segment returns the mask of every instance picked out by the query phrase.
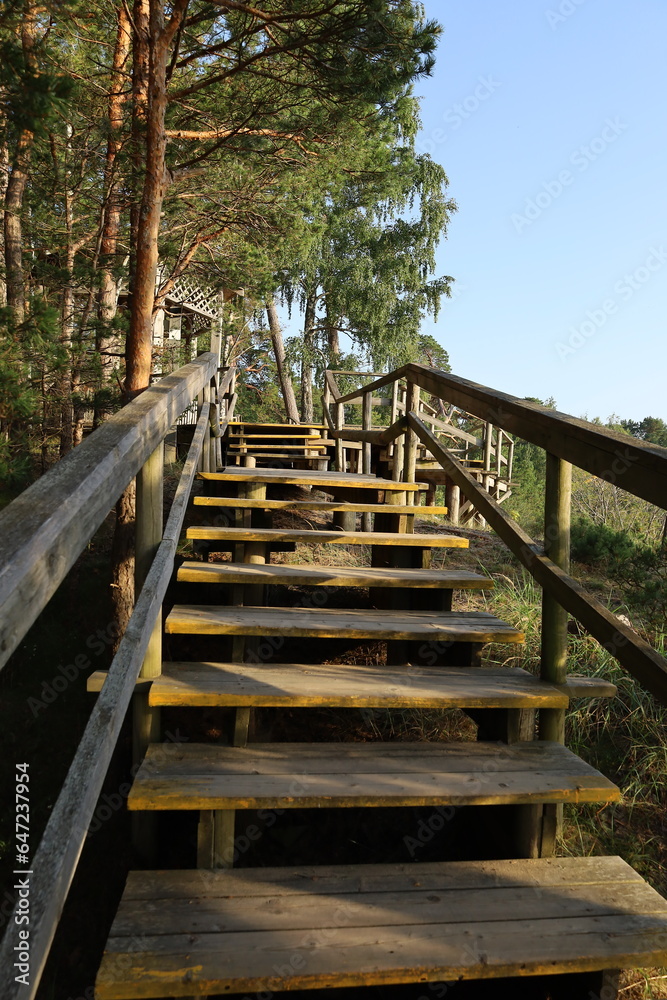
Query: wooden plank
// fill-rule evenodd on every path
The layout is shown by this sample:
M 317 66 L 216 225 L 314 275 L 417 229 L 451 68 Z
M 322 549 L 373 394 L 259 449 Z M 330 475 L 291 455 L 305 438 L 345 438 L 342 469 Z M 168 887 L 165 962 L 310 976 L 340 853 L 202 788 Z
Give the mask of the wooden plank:
M 285 425 L 285 433 L 280 434 L 272 433 L 261 434 L 230 431 L 228 438 L 229 442 L 251 440 L 292 440 L 292 439 L 319 442 L 327 440 L 321 437 L 316 433 L 308 434 L 300 434 L 289 432 L 290 425 Z
M 441 534 L 411 534 L 401 535 L 389 532 L 356 532 L 304 529 L 223 528 L 203 526 L 194 526 L 187 529 L 187 539 L 244 542 L 254 541 L 271 542 L 299 542 L 308 544 L 375 545 L 421 548 L 468 548 L 469 542 L 465 537 Z
M 177 606 L 172 609 L 165 623 L 165 631 L 171 634 L 181 634 L 286 636 L 320 638 L 363 638 L 443 642 L 452 641 L 483 643 L 493 642 L 520 643 L 524 641 L 524 634 L 486 612 L 401 612 L 358 609 L 227 607 L 207 606 Z
M 230 423 L 230 432 L 238 429 L 257 428 L 257 429 L 266 428 L 285 428 L 294 427 L 296 431 L 300 428 L 324 430 L 326 425 L 319 423 L 308 423 L 302 422 L 292 425 L 282 423 L 260 422 L 253 422 L 236 420 Z
M 340 503 L 329 501 L 307 501 L 273 500 L 260 501 L 223 497 L 211 497 L 197 496 L 192 499 L 196 506 L 221 507 L 240 509 L 288 510 L 299 511 L 311 511 L 369 513 L 384 513 L 401 514 L 406 513 L 428 515 L 446 515 L 449 509 L 445 506 L 425 505 L 416 504 L 415 506 L 399 505 L 391 505 L 390 510 L 386 504 Z
M 569 675 L 563 684 L 553 685 L 566 694 L 570 700 L 576 698 L 614 698 L 617 694 L 617 685 L 598 677 L 589 677 L 574 675 Z
M 139 937 L 141 948 L 132 949 L 131 964 L 120 941 L 117 956 L 111 950 L 105 958 L 96 986 L 97 1000 L 132 1000 L 160 996 L 185 996 L 197 993 L 264 993 L 285 990 L 424 982 L 443 982 L 601 970 L 607 967 L 659 966 L 665 964 L 664 915 L 650 914 L 645 917 L 616 915 L 602 918 L 568 918 L 540 921 L 537 929 L 530 920 L 510 919 L 499 927 L 497 922 L 460 924 L 444 935 L 441 924 L 392 929 L 351 929 L 335 924 L 318 932 L 291 931 L 272 935 L 263 947 L 252 932 L 231 935 L 213 934 L 196 938 L 192 945 L 183 936 Z
M 187 561 L 178 569 L 178 580 L 182 582 L 202 582 L 235 584 L 256 583 L 289 586 L 305 585 L 310 586 L 399 588 L 409 587 L 437 589 L 484 589 L 493 587 L 493 580 L 468 571 L 450 570 L 397 569 L 381 567 L 342 567 L 292 564 L 254 565 L 227 563 L 206 563 Z
M 394 893 L 421 887 L 425 891 L 457 889 L 528 887 L 548 889 L 554 886 L 597 886 L 606 882 L 622 885 L 645 884 L 644 879 L 628 864 L 619 857 L 557 857 L 527 861 L 520 859 L 473 861 L 324 865 L 235 869 L 228 873 L 181 871 L 133 871 L 129 873 L 123 897 L 124 901 L 263 896 L 271 898 L 310 895 L 314 892 L 329 896 L 384 891 Z
M 253 477 L 258 482 L 300 485 L 312 485 L 318 488 L 327 486 L 353 488 L 370 488 L 378 490 L 394 490 L 398 488 L 395 482 L 377 477 L 360 474 L 341 474 L 316 470 L 292 470 L 270 469 L 254 470 L 228 467 L 217 473 L 201 473 L 201 478 L 206 480 L 228 482 L 241 482 Z M 427 490 L 427 483 L 401 483 L 400 490 Z
M 614 784 L 560 745 L 532 742 L 507 745 L 482 743 L 448 744 L 251 744 L 244 748 L 205 744 L 179 745 L 167 756 L 160 747 L 150 748 L 127 800 L 130 810 L 394 807 L 398 806 L 479 805 L 618 801 L 621 792 Z
M 420 438 L 431 441 L 431 447 L 448 474 L 480 512 L 499 536 L 539 583 L 568 611 L 634 676 L 663 703 L 667 705 L 667 661 L 632 629 L 621 621 L 599 601 L 585 591 L 581 585 L 541 552 L 534 540 L 486 493 L 450 452 L 437 442 L 419 419 L 411 415 L 410 420 Z
M 33 1000 L 48 954 L 116 743 L 131 700 L 156 619 L 173 572 L 173 562 L 190 493 L 209 418 L 207 405 L 202 410 L 170 511 L 161 544 L 147 576 L 127 627 L 111 665 L 106 683 L 93 708 L 84 732 L 32 863 L 30 910 L 30 939 L 31 971 L 30 986 L 26 987 L 16 981 L 14 967 L 17 925 L 12 917 L 0 948 L 0 994 L 4 1000 Z
M 150 705 L 193 707 L 205 706 L 376 707 L 385 709 L 409 706 L 415 708 L 524 708 L 565 707 L 569 701 L 567 695 L 519 668 L 501 669 L 480 668 L 471 673 L 470 668 L 421 668 L 409 666 L 365 666 L 346 664 L 327 665 L 175 662 L 163 664 L 162 676 L 151 685 Z
M 150 935 L 229 933 L 248 931 L 266 933 L 316 928 L 321 918 L 322 898 L 317 894 L 281 895 L 271 897 L 231 898 L 220 896 L 181 900 L 171 898 L 166 906 L 163 900 L 124 901 L 112 929 L 113 938 L 128 938 L 151 914 Z M 336 903 L 346 911 L 346 926 L 358 928 L 377 927 L 379 922 L 383 928 L 432 924 L 472 923 L 483 915 L 484 922 L 503 922 L 507 915 L 520 911 L 523 921 L 545 919 L 543 901 L 535 886 L 525 887 L 508 886 L 494 889 L 449 888 L 438 893 L 427 893 L 420 887 L 394 892 L 380 889 L 359 894 L 336 894 Z M 618 883 L 593 885 L 550 886 L 547 906 L 550 919 L 578 918 L 583 915 L 599 917 L 619 915 Z M 623 882 L 623 905 L 627 913 L 645 913 L 646 904 L 657 905 L 644 882 Z
M 168 433 L 178 417 L 215 373 L 215 355 L 206 354 L 151 387 L 103 424 L 48 472 L 0 512 L 0 668 L 4 665 L 130 481 Z

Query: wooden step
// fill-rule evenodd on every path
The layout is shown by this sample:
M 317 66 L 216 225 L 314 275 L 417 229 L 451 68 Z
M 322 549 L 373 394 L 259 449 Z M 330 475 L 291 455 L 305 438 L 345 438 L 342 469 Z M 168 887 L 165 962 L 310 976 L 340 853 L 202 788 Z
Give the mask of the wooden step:
M 449 805 L 458 806 L 573 802 L 611 802 L 620 799 L 620 790 L 609 780 L 558 743 L 528 742 L 510 744 L 462 742 L 458 743 L 420 743 L 250 744 L 244 748 L 202 743 L 170 745 L 168 754 L 161 743 L 150 745 L 127 800 L 131 810 L 195 810 L 287 808 L 406 807 Z
M 304 451 L 304 449 L 321 451 L 325 451 L 327 446 L 322 444 L 313 443 L 287 444 L 266 444 L 262 443 L 252 444 L 233 444 L 229 443 L 227 451 L 234 453 L 250 449 L 254 455 L 258 449 L 267 452 L 295 450 Z
M 486 589 L 494 587 L 493 580 L 471 572 L 459 570 L 398 569 L 381 567 L 340 567 L 317 565 L 279 564 L 207 563 L 187 561 L 179 568 L 177 577 L 180 582 L 237 584 L 262 584 L 290 586 L 309 586 L 448 589 Z
M 372 609 L 280 608 L 245 606 L 224 607 L 191 605 L 185 606 L 175 605 L 165 621 L 165 632 L 173 634 L 246 635 L 387 640 L 487 643 L 491 642 L 520 643 L 524 641 L 524 634 L 490 614 L 482 612 L 447 612 L 389 611 Z
M 218 707 L 277 706 L 301 707 L 452 708 L 565 708 L 568 704 L 568 695 L 520 668 L 434 668 L 407 666 L 372 666 L 345 664 L 323 665 L 176 662 L 164 662 L 162 674 L 152 681 L 148 702 L 153 706 Z
M 298 451 L 290 452 L 286 451 L 274 452 L 263 451 L 252 449 L 248 450 L 228 451 L 228 458 L 243 458 L 247 456 L 251 456 L 257 459 L 270 459 L 274 461 L 289 462 L 313 459 L 326 459 L 326 455 L 321 452 L 313 453 L 309 454 L 300 447 Z M 286 471 L 283 468 L 279 471 Z M 262 472 L 267 470 L 261 469 Z
M 295 434 L 289 433 L 282 434 L 272 433 L 261 434 L 257 433 L 248 433 L 236 431 L 229 433 L 228 441 L 249 440 L 293 440 L 291 439 L 319 442 L 336 443 L 330 439 L 321 437 L 316 433 Z
M 306 429 L 327 430 L 326 424 L 301 422 L 296 424 L 271 423 L 244 421 L 234 421 L 229 424 L 230 431 L 237 431 L 244 428 L 253 428 L 257 429 L 266 428 L 277 428 L 289 434 L 293 428 L 295 433 L 300 429 Z
M 464 537 L 445 534 L 401 534 L 389 532 L 351 532 L 332 530 L 245 528 L 194 526 L 187 529 L 187 538 L 199 540 L 245 542 L 284 542 L 314 544 L 365 545 L 420 548 L 424 549 L 437 548 L 468 548 L 470 542 Z
M 259 509 L 270 510 L 340 512 L 363 513 L 431 515 L 446 515 L 449 509 L 444 506 L 422 505 L 343 503 L 328 501 L 262 500 L 240 498 L 197 496 L 193 498 L 195 506 L 222 507 L 232 509 Z
M 357 987 L 418 982 L 429 996 L 428 983 L 593 971 L 627 967 L 661 967 L 667 963 L 667 902 L 619 857 L 576 858 L 251 869 L 212 871 L 131 872 L 109 937 L 94 991 L 98 1000 L 110 1000 L 226 993 L 266 995 L 285 990 L 332 987 Z
M 294 485 L 312 485 L 322 490 L 327 487 L 344 488 L 367 488 L 384 491 L 405 492 L 425 491 L 429 488 L 427 483 L 400 483 L 370 475 L 332 472 L 315 470 L 249 469 L 240 469 L 236 467 L 227 467 L 218 472 L 199 473 L 200 478 L 211 481 L 230 482 L 274 483 Z

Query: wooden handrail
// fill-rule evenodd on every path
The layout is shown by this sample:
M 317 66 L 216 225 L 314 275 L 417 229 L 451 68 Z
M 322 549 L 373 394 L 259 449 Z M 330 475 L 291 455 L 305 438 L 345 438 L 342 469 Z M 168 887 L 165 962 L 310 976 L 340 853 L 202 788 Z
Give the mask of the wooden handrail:
M 543 448 L 554 455 L 662 508 L 667 508 L 667 450 L 571 416 L 424 366 L 410 363 L 402 369 L 402 377 L 408 377 L 422 388 L 495 425 Z
M 603 605 L 587 593 L 581 585 L 540 551 L 536 543 L 489 495 L 413 412 L 407 414 L 410 427 L 438 460 L 451 478 L 546 592 L 550 594 L 568 611 L 634 676 L 663 703 L 667 705 L 667 661 Z
M 367 391 L 375 391 L 400 379 L 409 381 L 465 411 L 543 448 L 552 454 L 657 506 L 667 510 L 667 449 L 633 438 L 574 417 L 421 364 L 409 363 L 376 381 L 340 398 L 339 403 L 349 402 Z
M 215 374 L 218 359 L 209 352 L 153 385 L 112 417 L 0 513 L 0 668 L 3 666 L 62 581 L 122 492 L 164 438 L 179 416 Z
M 13 963 L 18 927 L 12 916 L 0 948 L 0 995 L 5 1000 L 31 1000 L 35 995 L 105 777 L 135 686 L 156 620 L 172 575 L 174 559 L 197 465 L 209 425 L 209 405 L 205 404 L 201 412 L 160 545 L 108 673 L 107 679 L 92 712 L 32 863 L 30 882 L 30 932 L 31 978 L 29 988 L 16 981 Z

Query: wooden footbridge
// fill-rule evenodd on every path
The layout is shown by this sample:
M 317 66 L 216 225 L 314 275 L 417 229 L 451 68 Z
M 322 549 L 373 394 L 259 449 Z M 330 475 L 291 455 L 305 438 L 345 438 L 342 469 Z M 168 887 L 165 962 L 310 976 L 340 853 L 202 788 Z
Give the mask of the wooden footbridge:
M 135 818 L 136 869 L 129 874 L 98 972 L 94 995 L 100 999 L 227 996 L 335 988 L 421 984 L 421 995 L 495 979 L 506 995 L 546 999 L 615 997 L 618 969 L 667 965 L 667 902 L 619 857 L 557 857 L 558 815 L 563 803 L 607 803 L 619 799 L 618 787 L 564 747 L 564 719 L 571 697 L 613 696 L 613 685 L 567 676 L 567 615 L 572 615 L 663 703 L 667 702 L 667 662 L 568 576 L 570 462 L 662 507 L 667 507 L 667 451 L 414 363 L 345 395 L 328 372 L 321 426 L 255 426 L 233 421 L 234 372 L 218 376 L 216 357 L 209 353 L 153 386 L 96 432 L 6 509 L 0 518 L 3 567 L 0 573 L 1 657 L 6 662 L 127 484 L 137 476 L 137 603 L 109 673 L 88 679 L 97 696 L 86 730 L 31 866 L 30 987 L 17 983 L 14 960 L 19 925 L 10 922 L 1 948 L 0 995 L 6 999 L 34 997 L 125 716 L 133 711 L 136 767 L 127 806 Z M 522 633 L 492 614 L 457 610 L 456 591 L 494 586 L 481 574 L 431 566 L 432 552 L 468 545 L 440 519 L 430 534 L 415 530 L 415 515 L 446 516 L 445 507 L 421 503 L 435 462 L 447 483 L 495 530 L 544 590 L 541 674 L 484 665 L 486 643 L 522 643 Z M 267 738 L 256 712 L 343 707 L 377 711 L 416 708 L 464 710 L 477 726 L 477 741 L 330 742 L 325 732 L 295 743 Z M 545 549 L 537 545 L 507 514 L 489 478 L 495 440 L 495 474 L 504 481 L 512 436 L 522 437 L 547 450 Z M 386 859 L 380 827 L 375 856 L 341 864 L 320 816 L 349 815 L 350 829 L 380 811 L 409 837 L 426 815 L 441 844 L 433 860 Z M 182 412 L 198 399 L 200 416 L 165 528 L 162 524 L 162 443 Z M 444 440 L 439 416 L 423 407 L 420 391 L 485 422 L 487 453 L 477 469 Z M 313 819 L 308 865 L 296 854 L 278 867 L 262 854 L 262 822 L 289 825 L 291 816 Z M 160 712 L 177 708 L 222 713 L 219 737 L 173 744 L 161 733 Z M 197 819 L 196 845 L 169 845 L 185 861 L 178 869 L 154 866 L 158 821 L 177 814 Z M 176 602 L 163 619 L 170 656 L 162 655 L 162 609 L 197 470 L 203 490 L 195 496 L 186 533 L 193 551 L 177 569 Z M 388 386 L 394 395 L 387 427 L 372 423 L 373 396 Z M 367 665 L 344 653 L 360 643 L 384 643 L 387 651 Z M 234 864 L 240 830 L 255 843 L 255 865 Z M 370 557 L 347 567 L 334 557 L 342 546 Z M 346 407 L 362 406 L 361 427 L 346 421 Z M 301 518 L 299 528 L 275 525 L 285 511 Z M 332 517 L 329 525 L 308 525 L 312 515 Z M 271 558 L 295 550 L 295 563 Z

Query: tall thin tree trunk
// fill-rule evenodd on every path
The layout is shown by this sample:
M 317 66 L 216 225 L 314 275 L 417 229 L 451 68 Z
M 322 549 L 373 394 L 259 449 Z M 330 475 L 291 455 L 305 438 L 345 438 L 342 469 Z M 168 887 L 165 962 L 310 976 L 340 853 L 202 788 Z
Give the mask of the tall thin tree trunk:
M 25 316 L 25 283 L 23 261 L 22 211 L 34 137 L 32 131 L 24 128 L 19 135 L 6 189 L 4 213 L 4 242 L 7 295 L 7 304 L 12 310 L 16 322 L 21 323 Z M 32 3 L 26 3 L 21 29 L 22 45 L 25 60 L 31 66 L 34 62 L 34 46 L 37 26 L 36 21 L 36 6 Z
M 328 346 L 332 363 L 335 363 L 335 359 L 339 356 L 341 352 L 338 325 L 338 317 L 332 316 L 326 303 L 325 314 L 325 326 Z
M 315 289 L 307 295 L 304 322 L 304 339 L 302 361 L 302 385 L 301 408 L 301 418 L 304 423 L 312 422 L 314 410 L 313 405 L 313 366 L 315 327 L 316 317 L 317 295 Z
M 120 178 L 116 162 L 122 146 L 126 81 L 125 68 L 129 55 L 131 38 L 129 18 L 125 5 L 121 3 L 118 9 L 118 24 L 113 59 L 111 83 L 108 102 L 108 116 L 109 134 L 107 145 L 105 167 L 105 191 L 101 239 L 100 243 L 101 271 L 98 311 L 99 325 L 96 337 L 96 350 L 100 359 L 102 383 L 108 382 L 119 365 L 119 358 L 109 355 L 120 352 L 120 338 L 110 330 L 117 311 L 118 290 L 114 269 L 121 223 Z M 96 406 L 93 425 L 97 427 L 104 417 Z
M 286 415 L 289 422 L 294 423 L 299 423 L 299 412 L 292 382 L 286 360 L 283 338 L 274 297 L 267 300 L 266 307 L 273 348 L 279 381 L 284 402 Z
M 133 98 L 134 102 L 133 135 L 136 177 L 141 164 L 141 154 L 145 152 L 141 201 L 138 210 L 134 209 L 131 220 L 132 257 L 130 325 L 125 350 L 126 370 L 124 391 L 126 402 L 149 387 L 152 362 L 152 333 L 158 260 L 158 242 L 161 213 L 167 186 L 165 118 L 167 106 L 167 71 L 171 44 L 185 16 L 188 0 L 174 0 L 169 25 L 165 27 L 164 0 L 134 0 Z M 115 610 L 118 624 L 123 631 L 126 626 L 133 602 L 133 559 L 128 538 L 130 522 L 134 522 L 134 497 L 129 487 L 117 505 L 114 564 Z
M 4 207 L 9 177 L 9 150 L 6 141 L 0 141 L 0 204 Z M 0 307 L 7 306 L 7 288 L 3 273 L 0 277 Z M 4 225 L 0 234 L 0 254 L 4 262 L 5 259 Z M 2 124 L 4 127 L 4 119 Z
M 132 301 L 138 240 L 140 192 L 147 112 L 150 45 L 150 13 L 149 0 L 134 0 L 133 11 L 132 62 L 132 183 L 134 195 L 130 210 L 130 247 L 129 280 L 130 306 Z M 116 518 L 112 549 L 112 602 L 118 638 L 116 646 L 125 630 L 134 606 L 134 549 L 135 527 L 136 486 L 133 480 L 116 503 Z M 128 402 L 127 380 L 124 384 L 124 401 Z M 126 345 L 126 367 L 130 347 L 128 338 Z
M 61 414 L 60 445 L 60 454 L 61 458 L 73 448 L 73 434 L 74 412 L 72 397 L 74 389 L 73 380 L 74 365 L 73 350 L 74 320 L 74 273 L 73 222 L 73 194 L 69 184 L 69 170 L 71 126 L 67 126 L 68 139 L 65 150 L 63 175 L 66 239 L 66 264 L 67 278 L 62 296 L 61 319 L 61 335 L 60 340 L 67 353 L 68 360 L 60 374 L 59 383 Z

